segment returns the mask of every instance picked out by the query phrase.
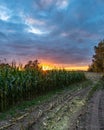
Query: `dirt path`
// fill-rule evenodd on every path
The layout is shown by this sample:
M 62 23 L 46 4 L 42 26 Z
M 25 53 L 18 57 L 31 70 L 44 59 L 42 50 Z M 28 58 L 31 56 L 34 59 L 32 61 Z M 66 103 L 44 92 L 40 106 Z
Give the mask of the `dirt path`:
M 85 114 L 80 117 L 78 123 L 77 122 L 77 126 L 76 130 L 104 130 L 104 90 L 100 90 L 96 92 L 93 96 L 93 97 L 90 101 L 86 109 Z
M 78 92 L 76 92 L 72 95 L 67 95 L 67 98 L 60 103 L 62 104 L 59 104 L 52 109 L 51 111 L 44 113 L 44 115 L 38 120 L 39 121 L 34 123 L 27 129 L 32 130 L 44 130 L 42 129 L 47 130 L 67 130 L 71 127 L 73 127 L 73 123 L 77 116 L 78 116 L 82 109 L 83 104 L 84 106 L 85 96 L 86 98 L 88 91 L 91 89 L 87 88 L 85 89 L 83 89 Z
M 84 114 L 80 115 L 75 126 L 77 127 L 72 130 L 104 130 L 104 90 L 99 90 L 95 92 L 93 96 L 89 101 L 86 108 L 84 110 Z M 92 76 L 93 83 L 96 84 L 99 79 L 101 75 L 97 75 L 97 78 L 95 78 L 96 77 Z M 94 81 L 94 77 L 95 79 Z

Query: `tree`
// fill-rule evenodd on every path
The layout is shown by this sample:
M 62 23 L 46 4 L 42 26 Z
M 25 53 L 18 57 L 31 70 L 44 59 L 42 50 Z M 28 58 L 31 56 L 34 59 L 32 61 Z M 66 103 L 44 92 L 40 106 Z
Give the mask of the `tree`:
M 6 67 L 10 68 L 10 66 L 7 62 L 5 58 L 2 60 L 0 58 L 0 68 Z
M 32 60 L 28 61 L 28 62 L 25 66 L 24 68 L 27 69 L 39 69 L 39 64 L 38 60 L 30 61 Z
M 93 55 L 92 63 L 89 67 L 89 71 L 100 72 L 104 72 L 104 40 L 100 42 L 97 44 L 99 45 L 94 47 L 95 55 Z

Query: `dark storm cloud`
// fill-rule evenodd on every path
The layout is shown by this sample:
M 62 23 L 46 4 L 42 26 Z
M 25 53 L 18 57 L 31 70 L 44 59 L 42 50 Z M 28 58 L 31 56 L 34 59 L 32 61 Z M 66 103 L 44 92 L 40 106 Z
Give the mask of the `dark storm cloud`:
M 38 53 L 40 56 L 41 57 L 45 59 L 46 57 L 48 61 L 49 60 L 51 59 L 54 63 L 60 64 L 64 63 L 62 64 L 67 64 L 71 63 L 72 64 L 76 64 L 76 63 L 78 64 L 82 62 L 86 62 L 85 61 L 86 58 L 88 62 L 89 58 L 88 59 L 89 50 L 85 48 L 83 48 L 72 46 L 67 46 L 67 44 L 63 47 L 56 46 L 52 47 L 48 46 L 44 47 L 43 45 L 43 47 L 41 46 L 36 49 L 38 49 Z
M 104 27 L 103 29 L 104 23 L 104 0 L 92 0 L 94 1 L 88 0 L 33 0 L 1 0 L 0 3 L 0 57 L 6 57 L 10 56 L 17 59 L 21 59 L 25 57 L 32 58 L 36 58 L 43 59 L 47 61 L 52 61 L 58 64 L 67 64 L 86 65 L 90 63 L 93 51 L 93 46 L 97 44 L 101 40 L 103 39 L 104 33 Z

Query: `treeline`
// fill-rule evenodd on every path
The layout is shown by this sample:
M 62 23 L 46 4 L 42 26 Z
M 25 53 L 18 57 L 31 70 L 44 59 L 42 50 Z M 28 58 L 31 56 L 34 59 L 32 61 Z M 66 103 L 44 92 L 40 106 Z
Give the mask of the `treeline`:
M 31 60 L 27 62 L 28 63 L 23 66 L 24 65 L 20 64 L 17 66 L 15 61 L 14 59 L 11 63 L 7 63 L 6 59 L 2 60 L 0 60 L 0 68 L 8 67 L 11 68 L 16 68 L 22 70 L 27 69 L 31 69 L 29 68 L 34 69 L 42 69 L 42 68 L 39 64 L 38 60 L 32 60 L 34 61 Z
M 97 72 L 104 72 L 104 40 L 100 42 L 97 44 L 99 45 L 94 47 L 95 54 L 93 56 L 92 63 L 89 67 L 88 71 Z

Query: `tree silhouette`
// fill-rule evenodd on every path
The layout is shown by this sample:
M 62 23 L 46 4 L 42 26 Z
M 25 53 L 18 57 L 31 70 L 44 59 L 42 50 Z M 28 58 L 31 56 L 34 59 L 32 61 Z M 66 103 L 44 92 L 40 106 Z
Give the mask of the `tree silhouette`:
M 97 44 L 99 45 L 94 47 L 95 55 L 93 55 L 92 63 L 90 67 L 89 65 L 89 71 L 100 72 L 104 72 L 104 40 L 100 42 Z
M 24 68 L 26 69 L 30 69 L 28 68 L 33 69 L 39 69 L 39 64 L 38 60 L 30 61 L 32 60 L 28 61 L 28 62 L 25 66 Z

